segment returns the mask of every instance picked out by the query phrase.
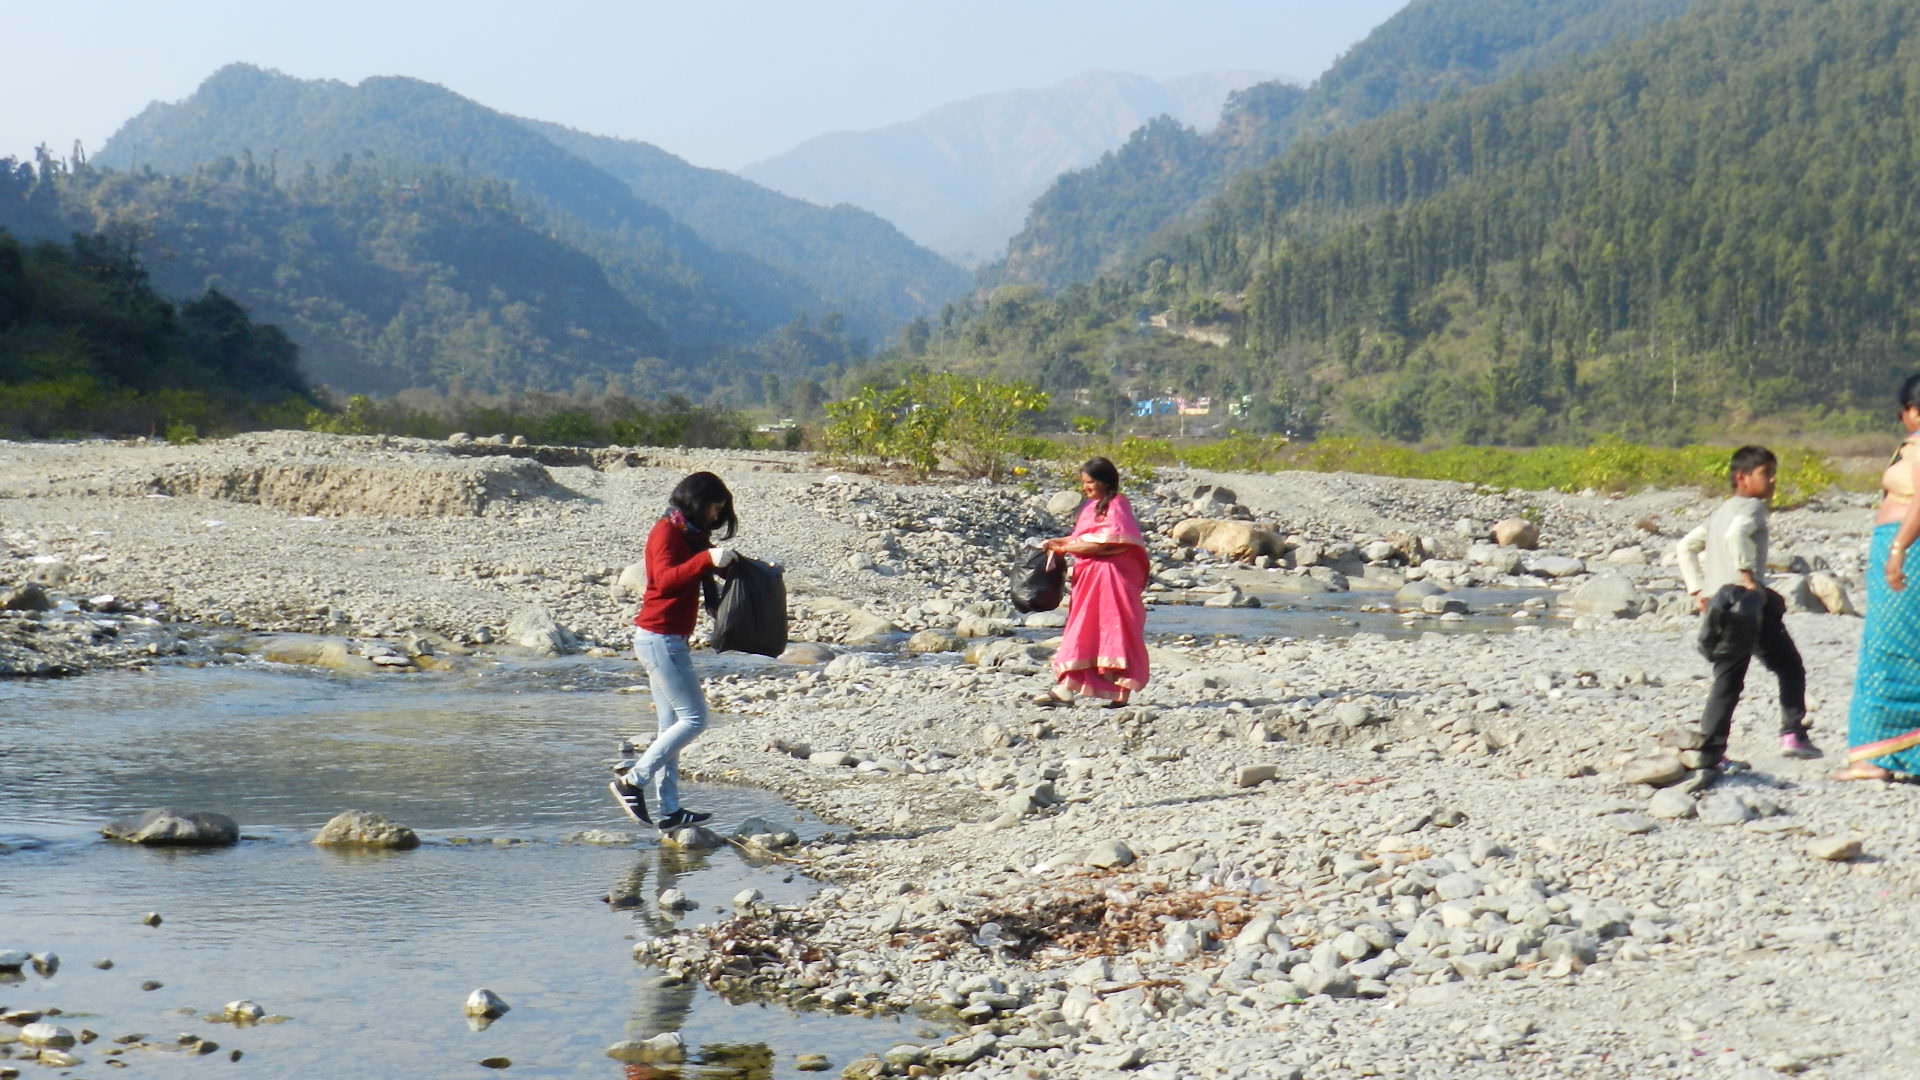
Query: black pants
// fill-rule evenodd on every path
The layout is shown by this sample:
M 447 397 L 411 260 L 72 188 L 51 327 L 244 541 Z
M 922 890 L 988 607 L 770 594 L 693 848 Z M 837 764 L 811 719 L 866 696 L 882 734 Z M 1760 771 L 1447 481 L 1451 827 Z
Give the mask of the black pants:
M 1805 669 L 1800 655 L 1784 624 L 1785 601 L 1777 592 L 1766 590 L 1757 632 L 1728 634 L 1711 657 L 1714 680 L 1694 740 L 1704 762 L 1711 766 L 1725 755 L 1733 714 L 1742 695 L 1751 660 L 1757 655 L 1765 667 L 1775 674 L 1780 684 L 1781 734 L 1805 732 Z

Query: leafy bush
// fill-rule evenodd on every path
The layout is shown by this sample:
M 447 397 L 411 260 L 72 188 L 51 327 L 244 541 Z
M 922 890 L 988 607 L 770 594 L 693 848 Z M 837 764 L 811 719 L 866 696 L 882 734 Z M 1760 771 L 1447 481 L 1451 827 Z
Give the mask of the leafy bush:
M 844 401 L 827 404 L 828 423 L 824 436 L 827 453 L 845 460 L 878 465 L 904 464 L 923 477 L 946 460 L 965 475 L 999 480 L 1012 459 L 1028 448 L 1024 440 L 1035 418 L 1047 408 L 1049 396 L 1028 383 L 924 372 L 911 375 L 900 387 L 884 388 L 869 384 Z

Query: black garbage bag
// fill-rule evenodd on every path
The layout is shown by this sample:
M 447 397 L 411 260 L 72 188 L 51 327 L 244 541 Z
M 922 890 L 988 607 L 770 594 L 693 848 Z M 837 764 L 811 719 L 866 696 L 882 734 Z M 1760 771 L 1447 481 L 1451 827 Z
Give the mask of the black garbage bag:
M 1062 601 L 1065 589 L 1065 558 L 1037 547 L 1023 553 L 1013 572 L 1010 599 L 1015 608 L 1022 612 L 1041 612 L 1055 610 Z
M 718 587 L 705 590 L 706 607 L 712 620 L 711 647 L 716 651 L 738 651 L 776 657 L 786 650 L 788 643 L 788 611 L 783 569 L 777 565 L 739 555 L 733 562 L 730 572 Z

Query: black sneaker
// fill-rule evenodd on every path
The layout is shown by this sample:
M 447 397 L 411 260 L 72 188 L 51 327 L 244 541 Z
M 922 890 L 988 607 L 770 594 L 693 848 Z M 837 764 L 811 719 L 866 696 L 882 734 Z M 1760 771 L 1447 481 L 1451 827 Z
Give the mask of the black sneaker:
M 638 823 L 652 823 L 647 807 L 643 788 L 630 783 L 624 775 L 617 775 L 608 785 L 616 801 L 627 815 Z
M 711 813 L 694 812 L 681 808 L 666 815 L 657 825 L 662 832 L 671 832 L 684 828 L 701 824 L 713 817 Z

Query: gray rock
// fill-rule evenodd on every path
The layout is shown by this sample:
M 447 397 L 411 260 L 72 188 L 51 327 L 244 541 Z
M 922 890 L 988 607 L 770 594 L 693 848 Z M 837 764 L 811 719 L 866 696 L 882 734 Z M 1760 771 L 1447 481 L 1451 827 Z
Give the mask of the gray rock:
M 1831 614 L 1855 616 L 1861 614 L 1851 600 L 1839 579 L 1832 573 L 1825 571 L 1815 571 L 1807 576 L 1808 589 L 1826 611 Z
M 1677 753 L 1668 752 L 1638 757 L 1627 763 L 1621 770 L 1621 778 L 1625 783 L 1646 785 L 1656 787 L 1667 787 L 1686 779 L 1690 771 L 1682 762 Z
M 1513 966 L 1513 960 L 1495 953 L 1479 952 L 1451 958 L 1452 965 L 1455 971 L 1464 977 L 1476 979 L 1483 978 Z
M 668 912 L 683 912 L 693 910 L 699 906 L 697 902 L 688 897 L 679 888 L 670 888 L 661 892 L 657 899 L 660 910 Z
M 1563 556 L 1544 555 L 1525 559 L 1523 565 L 1524 571 L 1534 576 L 1555 579 L 1572 577 L 1586 572 L 1585 563 L 1580 559 Z
M 1234 780 L 1236 787 L 1244 788 L 1253 787 L 1273 780 L 1277 774 L 1277 767 L 1273 765 L 1250 765 L 1237 768 Z
M 1465 614 L 1469 612 L 1469 606 L 1463 601 L 1446 595 L 1432 595 L 1423 599 L 1420 604 L 1420 610 L 1425 613 L 1437 615 L 1456 614 Z
M 1657 823 L 1651 818 L 1643 814 L 1635 813 L 1610 814 L 1602 819 L 1608 826 L 1629 835 L 1636 835 L 1651 832 L 1658 828 Z
M 40 584 L 28 583 L 0 592 L 0 610 L 15 611 L 45 612 L 53 609 L 54 603 Z
M 701 826 L 688 826 L 663 834 L 660 841 L 666 845 L 689 851 L 700 851 L 713 850 L 726 846 L 727 841 L 716 832 Z
M 1562 603 L 1577 615 L 1586 615 L 1611 618 L 1633 618 L 1652 607 L 1652 602 L 1633 581 L 1618 573 L 1606 572 L 1597 575 L 1568 594 Z
M 230 1002 L 225 1005 L 222 1015 L 229 1023 L 244 1024 L 257 1022 L 265 1016 L 265 1009 L 255 1002 L 243 999 Z M 500 1002 L 501 1012 L 506 1010 L 505 1002 Z M 469 1009 L 472 1004 L 471 995 L 468 1002 Z
M 835 658 L 835 654 L 831 648 L 823 644 L 812 642 L 794 642 L 778 657 L 783 662 L 802 665 L 816 665 L 829 663 Z
M 1435 890 L 1442 900 L 1461 900 L 1470 898 L 1479 894 L 1482 888 L 1482 882 L 1477 876 L 1466 872 L 1456 872 L 1442 878 L 1435 884 Z
M 1050 495 L 1046 502 L 1046 511 L 1055 517 L 1064 520 L 1071 520 L 1077 513 L 1084 500 L 1082 494 L 1075 490 L 1063 490 Z
M 1701 801 L 1698 808 L 1699 819 L 1705 824 L 1719 826 L 1741 825 L 1755 817 L 1755 813 L 1737 793 L 1728 791 L 1717 791 L 1706 795 Z
M 1646 813 L 1652 817 L 1665 820 L 1673 820 L 1686 819 L 1695 816 L 1697 809 L 1691 796 L 1678 788 L 1667 788 L 1656 793 L 1649 802 Z
M 965 1066 L 988 1056 L 994 1052 L 999 1040 L 997 1036 L 989 1032 L 982 1032 L 930 1049 L 925 1058 L 930 1065 Z
M 119 819 L 102 828 L 102 835 L 110 839 L 151 846 L 231 846 L 239 840 L 239 829 L 233 819 L 217 813 L 198 811 L 182 811 L 168 806 L 148 811 L 136 818 Z
M 866 610 L 855 610 L 849 614 L 849 624 L 845 637 L 847 644 L 861 644 L 899 632 L 897 626 L 890 620 L 885 617 Z
M 605 1056 L 630 1064 L 677 1064 L 685 1061 L 685 1051 L 684 1040 L 678 1031 L 662 1033 L 646 1040 L 623 1040 L 610 1045 Z
M 913 634 L 905 643 L 905 651 L 910 654 L 919 655 L 947 652 L 958 652 L 963 648 L 962 635 L 954 631 L 937 628 L 929 628 Z
M 1417 580 L 1401 586 L 1394 594 L 1393 603 L 1396 608 L 1418 609 L 1428 597 L 1443 596 L 1448 592 L 1444 587 L 1430 580 Z
M 478 988 L 471 992 L 464 1005 L 464 1012 L 470 1016 L 496 1018 L 511 1010 L 510 1006 L 494 992 L 486 988 Z
M 1512 547 L 1530 550 L 1537 548 L 1539 541 L 1539 530 L 1531 521 L 1520 517 L 1510 517 L 1494 523 L 1489 532 L 1495 543 L 1507 547 Z
M 1861 854 L 1863 846 L 1860 838 L 1852 836 L 1829 836 L 1816 838 L 1809 842 L 1805 850 L 1814 857 L 1829 861 L 1843 862 L 1857 857 Z
M 1105 841 L 1094 846 L 1081 860 L 1088 865 L 1099 868 L 1111 868 L 1131 865 L 1137 858 L 1128 845 L 1120 841 Z
M 28 1047 L 44 1049 L 65 1049 L 76 1045 L 78 1041 L 77 1037 L 70 1029 L 47 1022 L 35 1022 L 22 1027 L 18 1033 L 19 1041 Z
M 324 846 L 344 846 L 398 850 L 417 848 L 421 842 L 415 831 L 378 814 L 360 810 L 347 810 L 329 820 L 312 840 L 313 844 Z
M 503 639 L 506 643 L 544 655 L 558 655 L 578 651 L 580 642 L 572 632 L 559 624 L 546 608 L 535 607 L 523 609 L 515 614 L 506 628 Z

